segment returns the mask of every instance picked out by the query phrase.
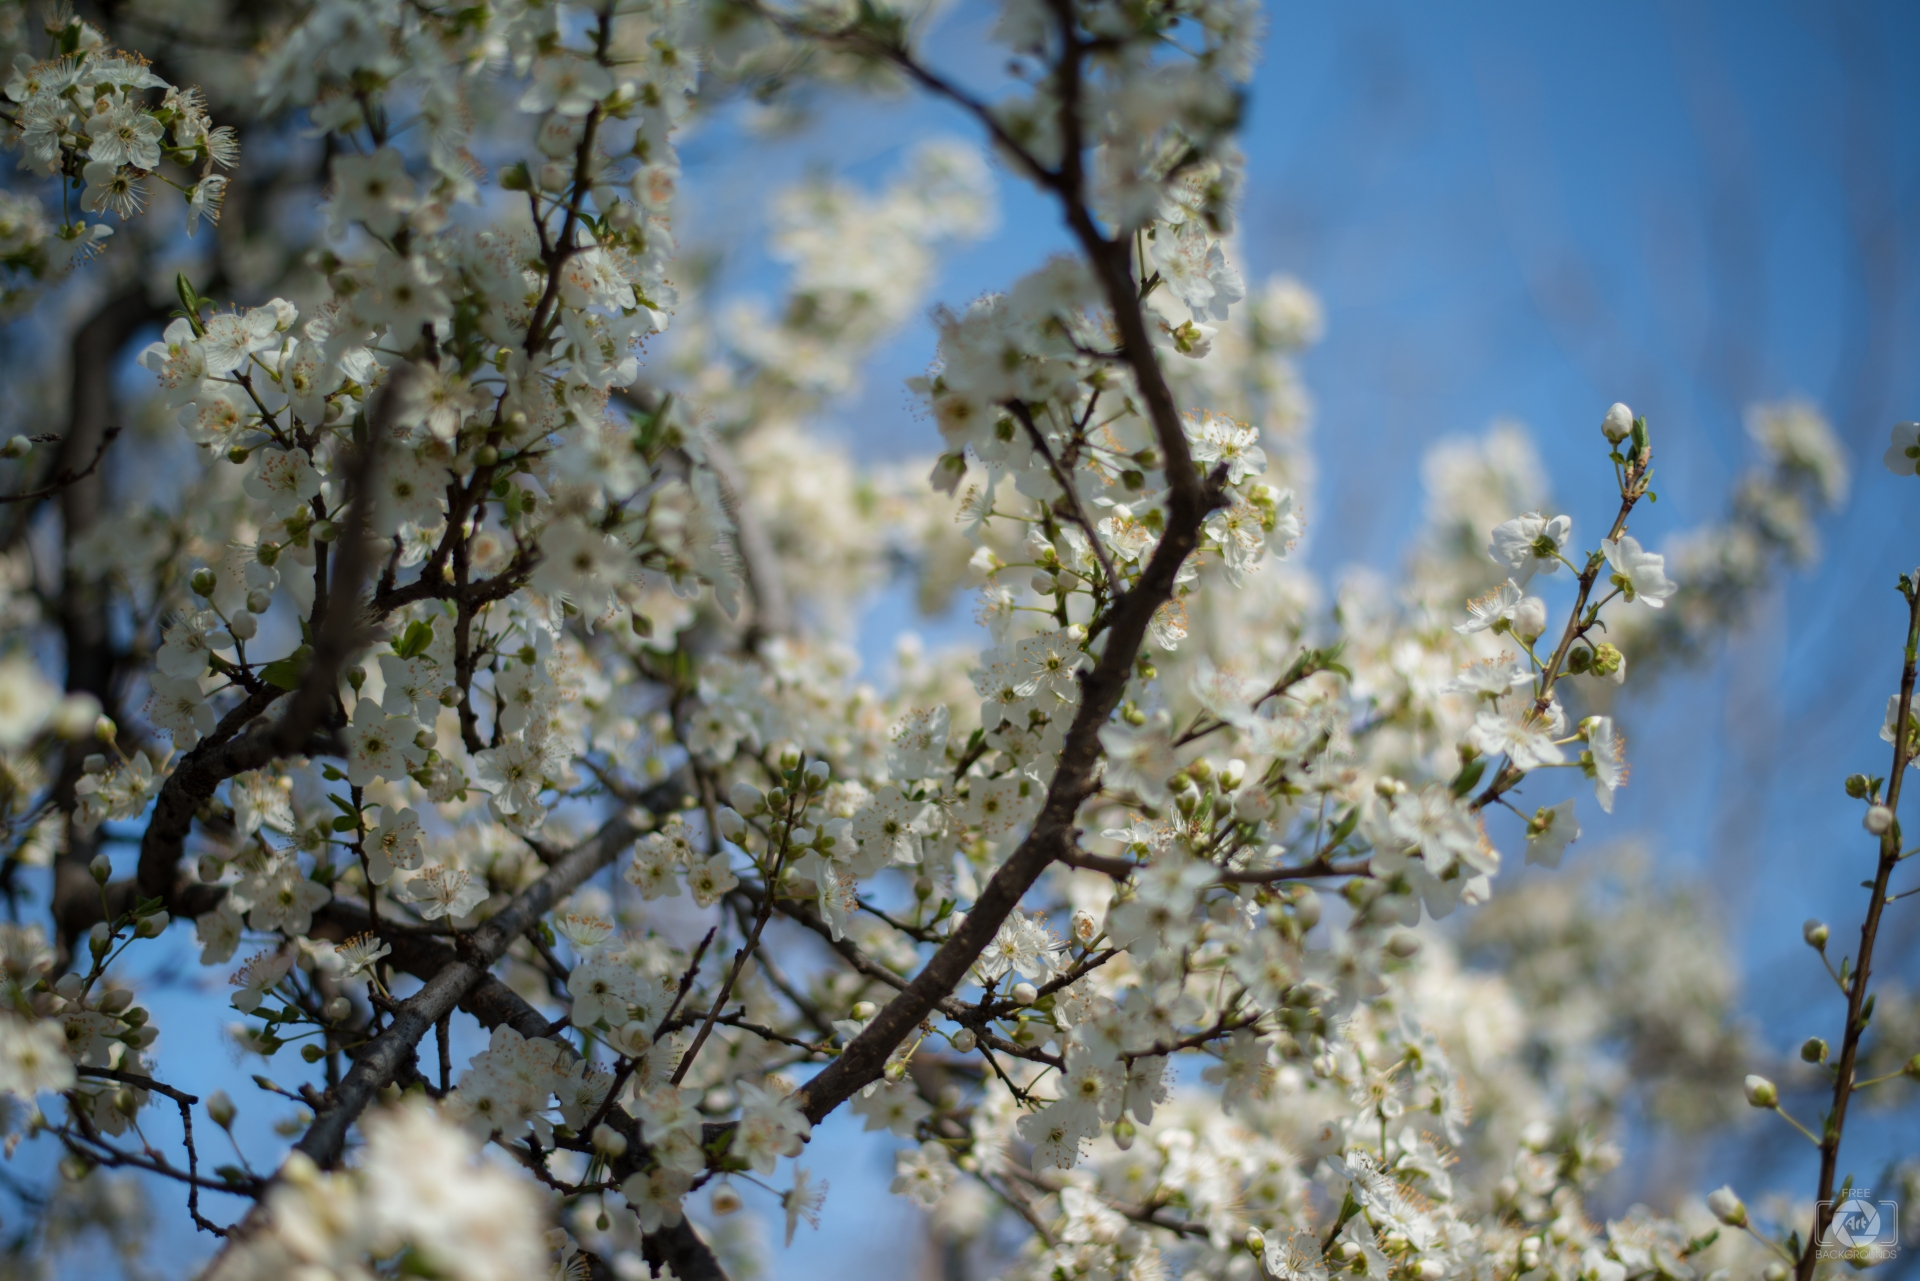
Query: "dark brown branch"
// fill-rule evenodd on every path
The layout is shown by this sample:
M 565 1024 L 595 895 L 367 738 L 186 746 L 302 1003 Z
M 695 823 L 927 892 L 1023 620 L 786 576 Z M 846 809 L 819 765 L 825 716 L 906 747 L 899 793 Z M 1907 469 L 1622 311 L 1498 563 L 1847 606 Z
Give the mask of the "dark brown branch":
M 7 495 L 0 495 L 0 504 L 31 502 L 52 496 L 90 476 L 95 472 L 110 446 L 120 433 L 121 427 L 111 426 L 106 429 L 96 447 L 91 459 L 83 469 L 77 472 L 68 467 L 61 468 L 49 482 L 35 489 Z

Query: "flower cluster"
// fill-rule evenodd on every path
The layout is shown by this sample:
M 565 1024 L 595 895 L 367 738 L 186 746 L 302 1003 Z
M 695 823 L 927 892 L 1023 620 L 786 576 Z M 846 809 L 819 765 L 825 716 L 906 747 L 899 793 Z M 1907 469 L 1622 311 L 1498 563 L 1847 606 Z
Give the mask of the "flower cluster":
M 178 308 L 146 349 L 151 452 L 188 481 L 91 527 L 62 527 L 74 609 L 100 605 L 101 679 L 74 665 L 65 696 L 34 656 L 55 652 L 28 554 L 0 556 L 0 831 L 11 866 L 53 866 L 57 936 L 0 926 L 0 1076 L 12 1141 L 58 1142 L 76 1168 L 127 1165 L 186 1184 L 196 1227 L 233 1229 L 209 1276 L 660 1276 L 719 1272 L 727 1236 L 694 1228 L 692 1196 L 723 1217 L 763 1189 L 795 1232 L 826 1194 L 797 1158 L 839 1109 L 902 1143 L 893 1188 L 1019 1277 L 1689 1277 L 1754 1261 L 1711 1233 L 1739 1201 L 1589 1216 L 1621 1110 L 1710 1121 L 1745 1045 L 1724 1029 L 1733 986 L 1671 892 L 1562 865 L 1630 779 L 1621 690 L 1726 629 L 1783 564 L 1813 554 L 1812 521 L 1846 486 L 1832 432 L 1804 406 L 1755 412 L 1762 466 L 1740 484 L 1731 520 L 1663 555 L 1633 531 L 1655 471 L 1649 420 L 1614 404 L 1590 439 L 1605 510 L 1551 503 L 1540 463 L 1513 428 L 1429 451 L 1427 517 L 1399 582 L 1360 572 L 1323 584 L 1292 553 L 1309 528 L 1308 402 L 1293 360 L 1321 331 L 1316 300 L 1290 279 L 1247 280 L 1233 234 L 1242 160 L 1232 141 L 1261 18 L 1239 0 L 1006 2 L 993 28 L 1012 90 L 978 99 L 932 65 L 917 9 L 650 0 L 472 6 L 320 0 L 269 14 L 257 53 L 219 83 L 279 139 L 317 130 L 311 224 L 283 272 L 241 289 L 247 254 L 174 276 Z M 949 101 L 1059 211 L 1073 245 L 999 292 L 932 312 L 939 347 L 910 394 L 938 431 L 937 452 L 909 467 L 866 467 L 820 428 L 874 351 L 925 305 L 943 252 L 992 219 L 994 173 L 967 143 L 923 143 L 877 191 L 819 176 L 770 197 L 768 257 L 791 275 L 777 305 L 716 298 L 679 254 L 677 132 L 697 104 L 907 81 Z M 63 20 L 9 83 L 16 145 L 93 209 L 133 213 L 146 180 L 196 169 L 189 214 L 217 213 L 236 137 L 85 22 Z M 255 1078 L 296 1149 L 256 1172 L 227 1098 L 186 1094 L 124 958 L 179 919 L 226 982 L 233 1044 L 295 1085 Z M 902 647 L 885 687 L 857 678 L 862 594 L 891 580 L 933 605 L 970 588 L 986 638 L 971 652 Z M 100 234 L 1 196 L 0 265 L 23 288 Z M 1899 853 L 1895 794 L 1862 777 L 1867 827 Z M 193 1108 L 233 1140 L 240 1163 L 203 1174 Z M 161 1153 L 142 1112 L 178 1109 L 185 1160 Z M 1888 466 L 1908 473 L 1920 447 L 1901 427 Z M 1897 698 L 1885 734 L 1912 760 Z

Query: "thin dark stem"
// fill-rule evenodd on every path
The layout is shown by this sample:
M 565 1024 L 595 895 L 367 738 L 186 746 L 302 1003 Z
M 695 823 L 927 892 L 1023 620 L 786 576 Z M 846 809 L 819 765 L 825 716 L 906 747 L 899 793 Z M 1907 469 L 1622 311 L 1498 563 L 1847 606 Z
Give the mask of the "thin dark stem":
M 1868 1024 L 1864 1015 L 1873 956 L 1892 873 L 1901 858 L 1901 831 L 1896 819 L 1881 836 L 1878 865 L 1861 934 L 1859 958 L 1847 994 L 1847 1015 L 1835 1077 L 1832 1104 L 1820 1140 L 1821 1164 L 1813 1229 L 1796 1264 L 1797 1281 L 1811 1281 L 1819 1259 L 1819 1251 L 1833 1217 L 1834 1183 L 1848 1105 L 1855 1086 L 1854 1078 L 1860 1043 Z M 1913 707 L 1917 668 L 1920 664 L 1920 582 L 1902 578 L 1902 589 L 1908 603 L 1908 624 L 1894 732 L 1893 754 L 1885 804 L 1896 816 L 1905 773 L 1911 760 L 1909 720 Z

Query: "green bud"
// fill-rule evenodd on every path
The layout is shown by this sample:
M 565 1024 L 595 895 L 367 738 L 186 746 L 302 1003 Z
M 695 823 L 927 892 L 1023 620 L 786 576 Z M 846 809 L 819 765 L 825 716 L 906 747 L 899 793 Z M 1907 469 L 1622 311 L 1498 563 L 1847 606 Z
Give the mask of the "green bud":
M 1825 1061 L 1829 1048 L 1827 1044 L 1822 1038 L 1816 1036 L 1807 1038 L 1800 1048 L 1800 1056 L 1805 1062 L 1817 1064 Z
M 1870 785 L 1868 777 L 1863 774 L 1856 773 L 1848 776 L 1845 781 L 1845 790 L 1848 797 L 1855 799 L 1864 799 L 1869 795 Z
M 211 597 L 217 585 L 217 579 L 215 575 L 210 569 L 203 567 L 193 572 L 189 580 L 189 586 L 194 593 L 202 597 Z
M 331 543 L 337 539 L 341 531 L 337 522 L 330 520 L 322 520 L 313 525 L 311 531 L 312 537 L 317 541 L 323 543 Z

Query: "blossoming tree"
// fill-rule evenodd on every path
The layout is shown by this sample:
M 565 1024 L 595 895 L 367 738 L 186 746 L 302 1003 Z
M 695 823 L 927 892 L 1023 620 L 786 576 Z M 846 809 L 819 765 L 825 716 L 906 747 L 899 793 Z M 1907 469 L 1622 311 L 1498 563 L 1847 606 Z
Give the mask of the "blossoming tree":
M 1711 642 L 1847 484 L 1832 434 L 1804 405 L 1755 410 L 1756 466 L 1728 516 L 1665 557 L 1631 532 L 1654 481 L 1658 433 L 1624 404 L 1601 410 L 1584 492 L 1607 503 L 1595 529 L 1552 509 L 1525 441 L 1508 433 L 1435 450 L 1429 525 L 1400 591 L 1350 582 L 1331 600 L 1287 555 L 1304 530 L 1303 400 L 1289 357 L 1317 334 L 1314 300 L 1287 280 L 1249 286 L 1233 263 L 1237 125 L 1261 16 L 1239 0 L 1007 0 L 992 32 L 1011 70 L 990 92 L 943 71 L 919 6 L 655 0 L 469 5 L 326 0 L 294 4 L 109 6 L 97 19 L 8 6 L 7 132 L 28 176 L 0 201 L 10 303 L 83 296 L 64 431 L 13 439 L 0 723 L 9 895 L 46 885 L 39 923 L 0 926 L 0 1069 L 10 1140 L 65 1153 L 31 1236 L 80 1205 L 113 1228 L 113 1171 L 180 1187 L 217 1276 L 720 1277 L 728 1243 L 691 1223 L 690 1196 L 722 1215 L 756 1185 L 777 1197 L 790 1236 L 826 1193 L 805 1155 L 817 1127 L 858 1124 L 902 1139 L 894 1184 L 953 1242 L 1021 1226 L 999 1268 L 1027 1277 L 1683 1277 L 1822 1269 L 1829 1224 L 1793 1208 L 1762 1224 L 1736 1196 L 1593 1223 L 1583 1201 L 1620 1157 L 1605 1133 L 1628 1085 L 1591 1067 L 1598 1042 L 1627 1045 L 1678 1112 L 1718 1117 L 1746 1069 L 1711 976 L 1618 1026 L 1535 1019 L 1577 998 L 1542 974 L 1633 978 L 1681 962 L 1686 904 L 1559 866 L 1582 821 L 1628 781 L 1615 689 Z M 943 451 L 911 470 L 859 469 L 811 424 L 923 297 L 941 246 L 978 233 L 992 206 L 989 158 L 970 142 L 927 143 L 878 194 L 822 177 L 772 200 L 773 251 L 792 273 L 780 310 L 719 306 L 675 259 L 676 133 L 691 112 L 807 90 L 936 97 L 970 118 L 993 163 L 1049 200 L 1075 250 L 938 319 L 939 356 L 915 387 Z M 1816 1201 L 1828 1203 L 1872 1008 L 1870 957 L 1901 847 L 1896 803 L 1916 737 L 1910 631 L 1886 779 L 1854 779 L 1880 868 L 1858 950 L 1834 973 L 1847 999 Z M 200 964 L 231 978 L 235 1043 L 262 1062 L 256 1098 L 207 1092 L 140 999 L 141 961 L 191 931 Z M 977 590 L 984 651 L 903 657 L 891 690 L 853 682 L 847 601 L 904 571 L 928 601 Z M 143 332 L 149 430 L 116 447 L 109 376 Z M 170 487 L 108 517 L 103 477 L 132 444 Z M 209 1154 L 240 1111 L 280 1115 L 291 1150 Z M 1496 895 L 1498 811 L 1510 849 L 1549 872 Z M 1904 425 L 1886 462 L 1910 474 L 1920 451 Z M 1749 1101 L 1778 1108 L 1777 1087 L 1749 1076 Z

